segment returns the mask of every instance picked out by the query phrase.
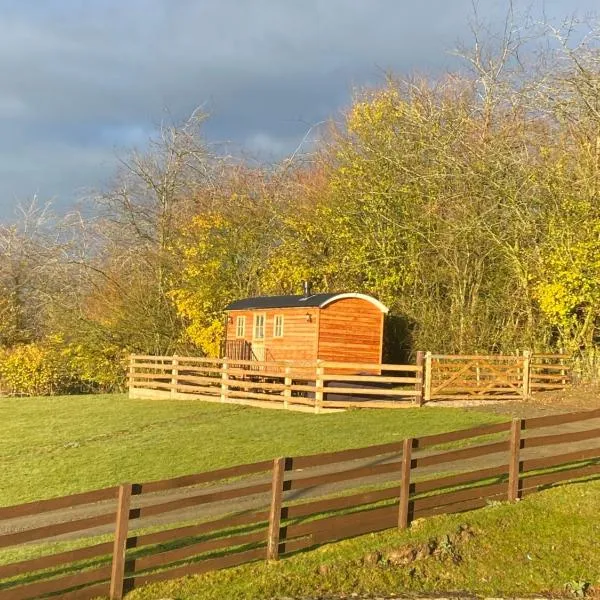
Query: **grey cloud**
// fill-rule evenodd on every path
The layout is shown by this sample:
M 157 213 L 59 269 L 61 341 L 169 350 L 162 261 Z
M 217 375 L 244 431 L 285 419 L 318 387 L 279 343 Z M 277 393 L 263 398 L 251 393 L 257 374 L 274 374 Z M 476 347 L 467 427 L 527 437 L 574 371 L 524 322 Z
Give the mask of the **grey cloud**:
M 311 125 L 335 114 L 349 102 L 353 87 L 381 80 L 385 68 L 405 73 L 416 70 L 439 71 L 453 62 L 446 52 L 466 31 L 466 21 L 470 11 L 471 0 L 424 0 L 418 4 L 395 0 L 231 0 L 210 1 L 174 0 L 140 0 L 91 2 L 59 0 L 47 3 L 24 0 L 8 2 L 0 11 L 0 217 L 8 212 L 13 201 L 36 193 L 68 204 L 83 187 L 101 187 L 109 180 L 116 163 L 115 150 L 142 145 L 168 109 L 169 118 L 181 119 L 202 104 L 213 114 L 206 128 L 209 139 L 230 141 L 251 152 L 277 157 L 295 148 Z M 560 15 L 576 8 L 593 8 L 594 0 L 546 2 L 546 13 Z M 488 0 L 478 3 L 487 18 L 498 21 L 505 9 L 505 2 Z

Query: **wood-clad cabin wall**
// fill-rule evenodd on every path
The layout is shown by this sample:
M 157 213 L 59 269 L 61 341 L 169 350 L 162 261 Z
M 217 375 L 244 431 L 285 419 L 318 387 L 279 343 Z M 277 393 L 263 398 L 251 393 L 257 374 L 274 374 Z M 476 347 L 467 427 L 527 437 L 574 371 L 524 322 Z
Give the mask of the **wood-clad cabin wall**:
M 334 302 L 321 309 L 319 321 L 320 325 L 318 353 L 318 359 L 340 362 L 351 362 L 380 364 L 382 351 L 382 340 L 384 315 L 379 308 L 366 300 L 354 298 L 346 298 Z
M 255 346 L 264 343 L 264 357 L 266 361 L 289 360 L 316 360 L 318 344 L 319 316 L 320 310 L 316 308 L 281 308 L 277 309 L 229 311 L 231 322 L 227 322 L 227 342 L 243 339 Z M 255 314 L 265 314 L 265 335 L 264 340 L 254 340 L 254 318 Z M 283 316 L 283 337 L 274 337 L 275 318 L 278 314 Z M 242 338 L 236 336 L 237 316 L 242 316 L 246 318 L 245 334 Z M 310 314 L 310 322 L 306 319 Z

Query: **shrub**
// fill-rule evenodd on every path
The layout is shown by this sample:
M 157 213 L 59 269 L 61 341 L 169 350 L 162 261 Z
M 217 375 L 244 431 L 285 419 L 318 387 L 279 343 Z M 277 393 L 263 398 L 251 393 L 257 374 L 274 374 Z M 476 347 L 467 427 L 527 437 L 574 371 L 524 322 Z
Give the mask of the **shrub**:
M 25 396 L 67 394 L 72 393 L 117 391 L 123 387 L 125 372 L 125 353 L 118 348 L 110 345 L 100 348 L 65 343 L 61 336 L 50 336 L 39 342 L 16 345 L 9 349 L 0 350 L 0 393 Z

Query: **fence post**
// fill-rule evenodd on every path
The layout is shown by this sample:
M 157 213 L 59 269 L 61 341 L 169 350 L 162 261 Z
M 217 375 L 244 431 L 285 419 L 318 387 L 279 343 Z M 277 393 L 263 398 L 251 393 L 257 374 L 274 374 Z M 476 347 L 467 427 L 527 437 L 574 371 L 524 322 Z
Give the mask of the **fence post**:
M 114 540 L 110 587 L 110 600 L 121 600 L 123 596 L 123 590 L 125 563 L 125 558 L 126 544 L 128 535 L 129 515 L 132 491 L 132 484 L 128 483 L 120 485 L 119 489 Z
M 324 373 L 324 368 L 321 360 L 317 360 L 316 376 L 315 387 L 315 413 L 320 413 L 322 408 L 323 400 L 323 391 L 324 383 L 323 379 Z
M 269 520 L 267 555 L 267 560 L 278 560 L 279 556 L 281 512 L 283 497 L 284 476 L 286 463 L 286 458 L 274 458 L 272 477 L 272 490 Z
M 523 352 L 523 371 L 522 388 L 523 386 L 522 394 L 524 400 L 528 399 L 531 395 L 531 353 L 528 349 Z
M 283 402 L 284 409 L 288 409 L 288 404 L 291 397 L 292 389 L 291 391 L 292 382 L 291 371 L 291 367 L 287 366 L 285 368 L 285 373 L 284 386 L 285 384 L 284 393 L 284 404 Z
M 410 520 L 409 509 L 410 488 L 411 470 L 412 457 L 413 437 L 403 440 L 401 475 L 398 525 L 399 529 L 403 529 L 407 528 Z
M 431 401 L 432 381 L 432 353 L 428 350 L 425 355 L 424 375 L 424 381 L 425 383 L 423 397 L 425 403 Z
M 222 363 L 221 376 L 221 386 L 220 401 L 225 402 L 228 397 L 228 362 L 227 358 L 224 358 Z
M 511 423 L 510 436 L 509 476 L 508 485 L 508 501 L 515 501 L 519 495 L 520 454 L 521 444 L 521 430 L 524 422 L 518 418 L 514 418 Z
M 173 398 L 177 395 L 178 373 L 178 369 L 179 363 L 177 355 L 173 355 L 172 359 L 171 378 L 171 397 Z
M 132 391 L 134 388 L 135 363 L 134 355 L 130 354 L 129 358 L 128 381 L 128 385 L 129 397 L 132 398 Z
M 424 395 L 424 351 L 417 351 L 416 360 L 416 366 L 421 367 L 421 371 L 417 373 L 417 381 L 415 385 L 415 390 L 418 394 L 415 399 L 415 400 L 419 407 L 423 405 Z

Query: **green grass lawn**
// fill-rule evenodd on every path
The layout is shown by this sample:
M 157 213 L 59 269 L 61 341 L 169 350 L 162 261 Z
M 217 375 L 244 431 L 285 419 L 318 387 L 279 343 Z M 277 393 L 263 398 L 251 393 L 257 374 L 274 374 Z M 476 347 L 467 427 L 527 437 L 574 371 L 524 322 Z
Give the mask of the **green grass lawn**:
M 535 494 L 516 504 L 503 503 L 463 514 L 429 518 L 417 521 L 405 532 L 392 530 L 331 544 L 272 563 L 260 562 L 232 569 L 156 584 L 135 590 L 126 596 L 126 600 L 154 600 L 158 598 L 176 598 L 180 600 L 258 600 L 286 598 L 330 598 L 355 593 L 363 597 L 421 594 L 448 594 L 517 597 L 544 594 L 563 597 L 577 597 L 594 588 L 600 592 L 600 523 L 597 518 L 600 507 L 600 481 L 559 487 Z M 410 551 L 426 548 L 436 548 L 432 553 L 404 559 Z M 457 534 L 462 527 L 467 535 Z
M 132 400 L 123 395 L 96 395 L 41 398 L 0 399 L 2 434 L 0 438 L 0 506 L 8 505 L 113 485 L 126 481 L 138 482 L 165 478 L 285 455 L 308 454 L 400 440 L 409 436 L 417 436 L 471 427 L 504 419 L 489 413 L 451 408 L 433 408 L 390 410 L 358 410 L 320 415 L 210 403 L 198 401 Z

